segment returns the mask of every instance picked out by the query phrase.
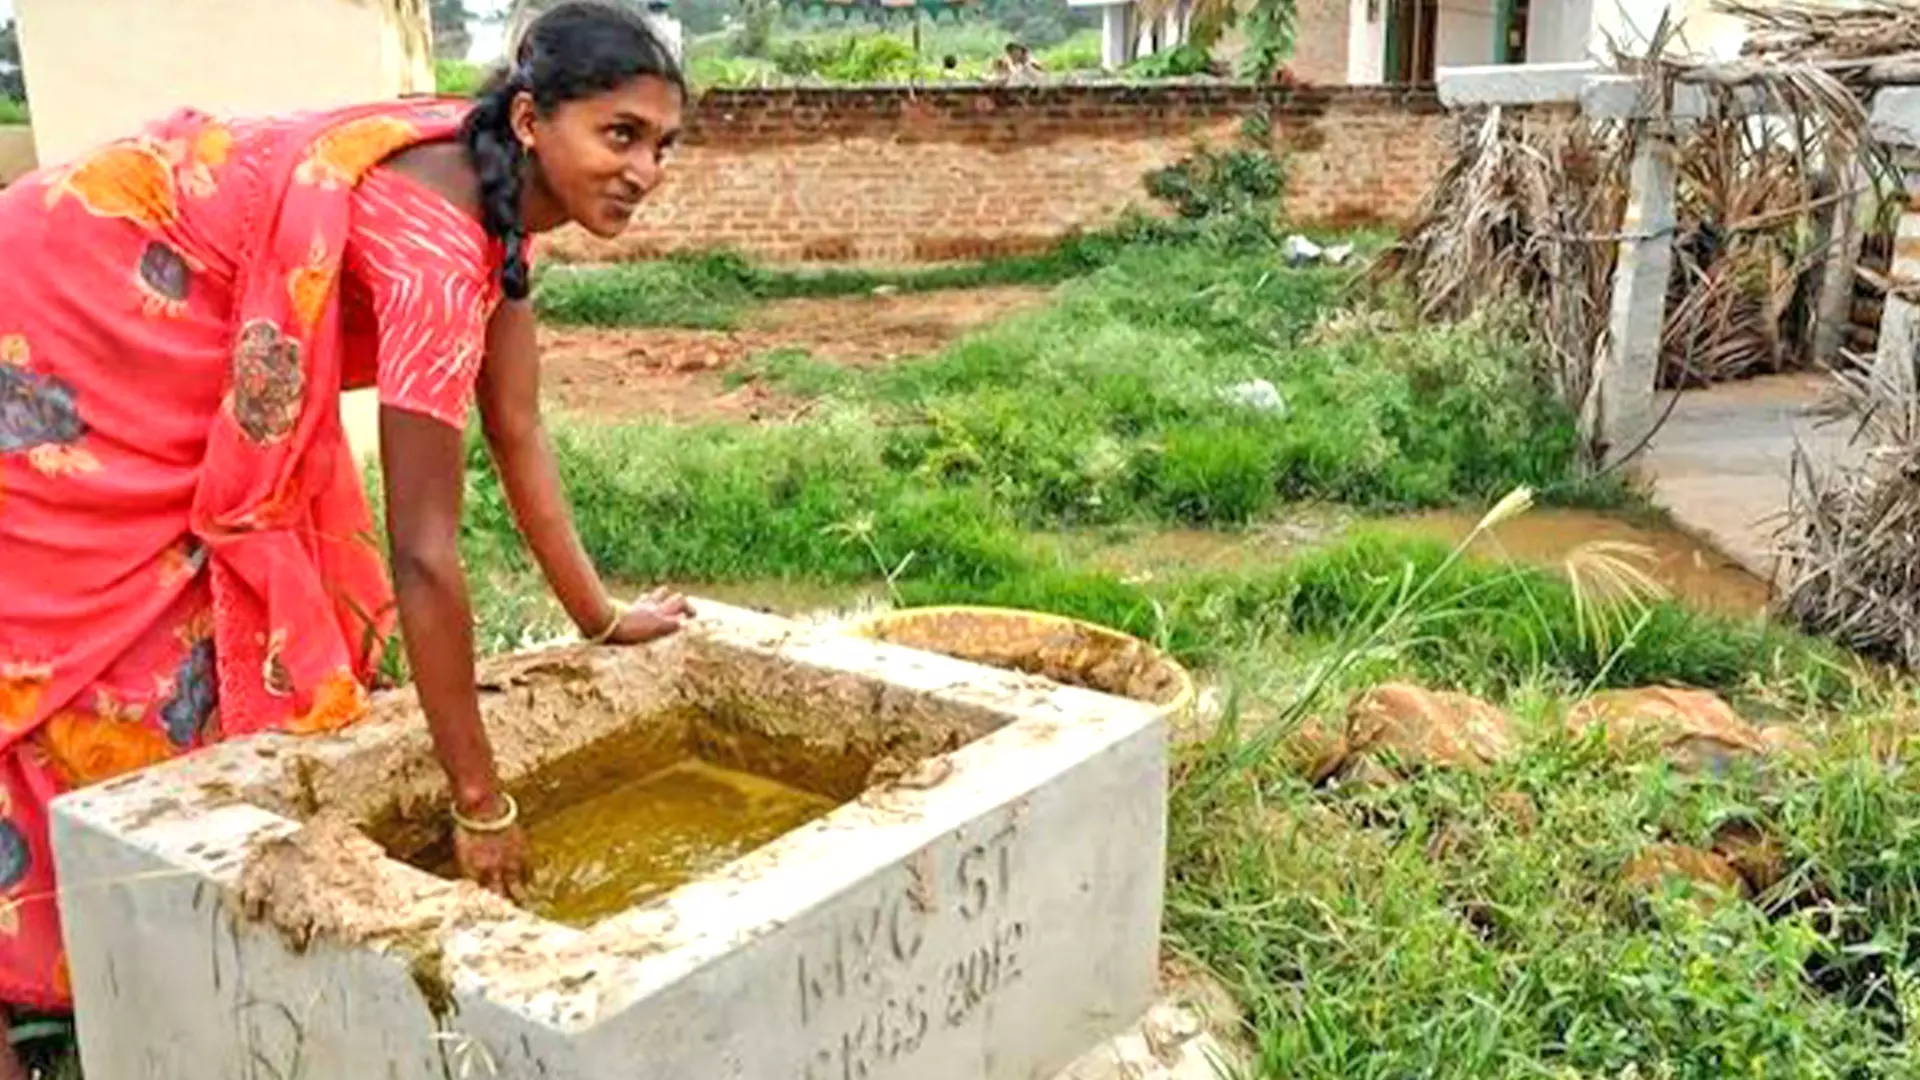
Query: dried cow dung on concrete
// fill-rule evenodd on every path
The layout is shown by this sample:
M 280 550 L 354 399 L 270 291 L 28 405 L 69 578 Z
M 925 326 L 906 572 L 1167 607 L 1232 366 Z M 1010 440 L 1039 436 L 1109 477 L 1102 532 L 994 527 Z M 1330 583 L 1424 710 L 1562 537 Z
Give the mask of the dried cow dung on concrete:
M 908 610 L 879 620 L 866 632 L 890 643 L 1046 678 L 1054 681 L 1163 706 L 1174 705 L 1185 693 L 1189 684 L 1183 669 L 1152 647 L 1126 635 L 1066 619 L 1029 612 L 964 609 Z

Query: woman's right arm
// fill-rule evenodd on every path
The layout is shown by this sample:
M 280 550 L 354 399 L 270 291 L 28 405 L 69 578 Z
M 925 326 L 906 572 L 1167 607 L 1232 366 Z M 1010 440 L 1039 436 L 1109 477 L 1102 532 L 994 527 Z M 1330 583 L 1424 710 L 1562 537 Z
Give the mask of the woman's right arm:
M 502 798 L 493 754 L 481 721 L 475 685 L 472 616 L 458 545 L 464 478 L 463 432 L 445 423 L 398 408 L 382 407 L 380 422 L 381 449 L 393 573 L 400 622 L 414 681 L 438 757 L 449 778 L 456 813 L 470 822 L 500 821 L 510 804 Z M 455 852 L 463 874 L 487 888 L 510 896 L 525 883 L 527 872 L 525 838 L 518 828 L 480 834 L 455 828 Z

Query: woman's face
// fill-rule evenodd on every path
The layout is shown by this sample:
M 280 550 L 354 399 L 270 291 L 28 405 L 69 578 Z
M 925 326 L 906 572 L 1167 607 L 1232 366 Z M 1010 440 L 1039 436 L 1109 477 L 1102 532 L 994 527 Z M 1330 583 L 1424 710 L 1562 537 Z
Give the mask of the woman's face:
M 535 162 L 536 194 L 550 205 L 540 208 L 575 223 L 602 238 L 614 238 L 624 232 L 642 200 L 662 181 L 665 155 L 680 136 L 683 104 L 680 90 L 668 81 L 652 76 L 639 76 L 620 88 L 592 97 L 561 104 L 550 117 L 539 116 L 526 95 L 516 102 L 514 127 Z

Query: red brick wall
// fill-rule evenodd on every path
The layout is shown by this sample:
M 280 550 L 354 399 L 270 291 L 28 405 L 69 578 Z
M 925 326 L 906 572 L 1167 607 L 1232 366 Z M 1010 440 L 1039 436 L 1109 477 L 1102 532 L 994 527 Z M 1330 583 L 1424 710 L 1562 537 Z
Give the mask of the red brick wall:
M 606 243 L 573 232 L 548 241 L 549 258 L 591 260 L 647 257 L 669 251 L 734 248 L 772 261 L 918 262 L 980 257 L 1040 249 L 1073 230 L 1106 226 L 1129 206 L 1147 206 L 1142 174 L 1181 158 L 1199 140 L 1223 147 L 1236 138 L 1242 119 L 1264 104 L 1290 175 L 1289 212 L 1297 222 L 1350 224 L 1399 221 L 1410 215 L 1443 165 L 1447 119 L 1432 92 L 1379 88 L 1294 88 L 1215 84 L 1101 85 L 1084 86 L 745 90 L 709 92 L 699 105 L 667 179 L 624 238 Z

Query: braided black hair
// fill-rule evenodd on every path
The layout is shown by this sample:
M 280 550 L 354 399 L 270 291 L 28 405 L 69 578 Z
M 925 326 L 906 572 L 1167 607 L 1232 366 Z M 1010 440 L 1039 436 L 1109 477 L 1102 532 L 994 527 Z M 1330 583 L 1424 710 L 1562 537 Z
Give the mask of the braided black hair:
M 686 95 L 685 79 L 673 54 L 638 13 L 612 0 L 567 0 L 544 13 L 527 28 L 511 65 L 494 75 L 482 89 L 460 135 L 479 180 L 483 223 L 488 233 L 506 246 L 501 282 L 507 298 L 525 300 L 531 289 L 521 202 L 528 156 L 512 129 L 512 103 L 521 92 L 530 94 L 537 112 L 546 117 L 563 104 L 612 91 L 643 75 L 666 80 Z

